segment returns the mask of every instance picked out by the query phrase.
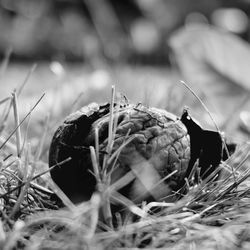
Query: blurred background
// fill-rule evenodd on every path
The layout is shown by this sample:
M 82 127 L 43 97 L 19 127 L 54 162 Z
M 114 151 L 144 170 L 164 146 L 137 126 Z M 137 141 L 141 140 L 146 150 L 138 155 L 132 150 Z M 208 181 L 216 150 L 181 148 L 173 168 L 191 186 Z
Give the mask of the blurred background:
M 61 121 L 63 116 L 75 109 L 92 101 L 102 102 L 110 99 L 110 86 L 115 84 L 118 91 L 134 102 L 139 102 L 167 109 L 180 115 L 185 104 L 190 107 L 192 115 L 209 127 L 214 126 L 202 106 L 179 80 L 184 80 L 206 104 L 217 122 L 225 130 L 234 131 L 235 123 L 231 121 L 245 110 L 243 125 L 246 131 L 250 122 L 248 115 L 248 103 L 250 86 L 248 65 L 250 65 L 250 51 L 249 47 L 250 35 L 250 0 L 229 1 L 231 0 L 119 0 L 0 0 L 0 54 L 1 58 L 0 79 L 0 98 L 2 99 L 10 95 L 14 88 L 20 86 L 24 81 L 28 81 L 20 98 L 20 112 L 23 117 L 43 92 L 47 93 L 35 112 L 42 121 L 47 113 Z
M 20 62 L 37 60 L 68 62 L 82 62 L 94 66 L 98 64 L 98 60 L 106 60 L 110 63 L 135 63 L 155 65 L 169 65 L 169 58 L 168 39 L 175 30 L 183 26 L 195 22 L 210 23 L 235 33 L 248 41 L 250 37 L 250 30 L 248 16 L 250 12 L 250 1 L 210 0 L 211 1 L 199 0 L 126 0 L 121 1 L 109 0 L 51 0 L 0 0 L 0 52 L 2 57 L 8 49 L 12 48 L 12 59 Z

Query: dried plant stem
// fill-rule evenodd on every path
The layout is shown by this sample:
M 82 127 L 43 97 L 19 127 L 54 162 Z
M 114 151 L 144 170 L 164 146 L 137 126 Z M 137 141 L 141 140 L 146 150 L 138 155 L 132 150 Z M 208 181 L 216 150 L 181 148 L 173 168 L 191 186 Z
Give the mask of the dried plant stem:
M 9 61 L 13 50 L 10 46 L 10 48 L 8 48 L 5 52 L 4 58 L 1 64 L 0 69 L 0 77 L 2 77 L 6 71 L 7 68 L 9 64 Z
M 29 129 L 31 116 L 28 117 L 27 125 L 24 136 L 21 150 L 21 155 L 23 151 L 24 151 L 26 143 L 28 136 Z
M 0 105 L 1 105 L 11 99 L 11 97 L 8 97 L 4 98 L 1 100 L 0 101 Z
M 20 122 L 20 119 L 18 109 L 18 104 L 16 92 L 15 90 L 12 94 L 13 108 L 14 113 L 15 123 L 17 129 L 16 130 L 16 142 L 17 152 L 17 156 L 20 157 L 21 155 L 21 135 L 20 124 L 19 126 Z
M 14 98 L 9 97 L 10 100 L 11 98 L 11 100 L 3 116 L 3 118 L 0 123 L 0 135 L 4 129 L 5 128 L 8 117 L 13 103 L 12 100 Z M 18 87 L 16 92 L 18 97 L 20 95 L 23 89 L 31 75 L 34 71 L 37 65 L 35 64 L 34 64 L 28 73 L 25 79 L 20 86 L 21 87 Z M 3 102 L 8 101 L 6 100 L 2 100 Z
M 96 160 L 98 164 L 100 164 L 99 153 L 99 149 L 100 151 L 99 146 L 99 129 L 97 126 L 95 129 L 95 148 Z
M 27 114 L 21 121 L 17 127 L 12 131 L 5 141 L 0 147 L 0 151 L 3 148 L 8 141 L 13 135 L 19 127 L 19 126 L 23 125 L 22 124 L 33 111 L 40 102 L 44 96 L 46 94 L 43 94 L 36 103 Z
M 114 193 L 113 192 L 118 190 L 122 188 L 130 183 L 134 180 L 135 180 L 136 177 L 134 173 L 130 170 L 129 172 L 122 176 L 115 182 L 111 184 L 108 188 L 110 194 Z
M 61 199 L 63 203 L 70 211 L 74 211 L 75 207 L 76 207 L 63 191 L 59 188 L 57 184 L 49 178 L 47 181 L 48 181 L 50 187 L 57 196 Z
M 115 203 L 122 204 L 126 207 L 133 213 L 141 217 L 145 217 L 145 211 L 144 211 L 135 204 L 134 202 L 123 195 L 116 191 L 113 191 L 112 196 L 110 197 L 113 202 Z
M 113 151 L 113 153 L 108 160 L 108 165 L 110 165 L 112 163 L 110 170 L 110 173 L 112 173 L 115 169 L 117 165 L 116 164 L 120 154 L 123 148 L 131 142 L 135 137 L 133 136 L 132 135 L 129 139 L 128 136 L 130 133 L 130 129 L 129 129 L 126 134 L 123 142 L 118 148 L 114 153 Z
M 35 167 L 32 168 L 29 176 L 29 164 L 31 152 L 30 151 L 30 144 L 28 144 L 27 147 L 26 151 L 24 167 L 25 169 L 24 173 L 24 177 L 23 181 L 25 184 L 22 188 L 22 189 L 16 202 L 14 206 L 10 215 L 10 218 L 12 218 L 15 216 L 23 201 L 30 185 L 30 181 L 32 180 L 35 170 Z
M 119 100 L 116 105 L 114 113 L 114 119 L 113 126 L 112 141 L 112 148 L 113 146 L 113 145 L 115 138 L 117 128 L 118 124 L 119 115 L 120 107 L 121 103 L 120 100 Z
M 204 103 L 200 98 L 194 91 L 185 81 L 181 80 L 180 82 L 196 97 L 201 104 L 205 110 L 208 114 L 215 127 L 218 132 L 220 132 L 220 130 L 218 126 L 210 112 Z
M 114 130 L 113 132 L 114 126 L 114 111 L 115 95 L 115 87 L 113 84 L 112 89 L 112 91 L 110 107 L 110 114 L 109 118 L 110 116 L 109 126 L 108 137 L 108 141 L 107 150 L 108 154 L 110 154 L 112 149 L 113 143 L 113 134 Z
M 91 240 L 93 238 L 97 227 L 99 215 L 99 209 L 101 202 L 101 198 L 99 194 L 94 193 L 91 198 L 90 202 L 91 210 L 91 219 L 89 227 L 89 230 L 85 236 L 86 239 Z
M 70 157 L 66 159 L 61 162 L 56 164 L 52 166 L 48 169 L 34 176 L 31 180 L 31 182 L 47 173 L 54 169 L 56 167 L 62 166 L 64 164 L 70 161 L 71 159 Z M 21 183 L 21 184 L 17 186 L 9 191 L 1 195 L 0 194 L 0 199 L 3 198 L 13 192 L 19 189 L 25 185 L 25 183 Z
M 122 145 L 112 154 L 108 160 L 108 164 L 111 164 L 113 160 L 114 161 L 116 159 L 124 148 L 126 146 L 136 138 L 133 136 L 132 135 L 129 139 L 125 140 L 124 141 Z
M 111 209 L 110 199 L 109 194 L 108 195 L 104 197 L 104 203 L 102 207 L 103 215 L 104 215 L 104 219 L 107 224 L 110 228 L 113 228 L 112 216 Z
M 95 177 L 97 181 L 97 185 L 99 189 L 102 182 L 101 177 L 101 176 L 98 164 L 95 150 L 92 145 L 91 147 L 90 145 L 90 152 L 92 164 L 94 172 Z
M 110 111 L 109 118 L 108 136 L 108 142 L 106 148 L 107 154 L 104 155 L 103 163 L 102 166 L 102 170 L 104 178 L 107 174 L 107 169 L 108 165 L 107 163 L 112 151 L 113 143 L 113 138 L 114 116 L 114 111 L 115 93 L 115 87 L 114 85 L 112 86 L 111 95 Z
M 201 99 L 192 89 L 192 88 L 189 87 L 187 83 L 184 82 L 186 81 L 181 80 L 180 82 L 194 95 L 201 104 L 205 110 L 208 114 L 215 127 L 217 131 L 217 132 L 221 134 L 221 132 L 216 122 L 215 121 L 215 120 L 210 112 L 203 101 Z M 226 151 L 226 153 L 229 159 L 230 156 L 227 146 L 224 139 L 222 138 L 224 137 L 221 137 L 223 142 L 224 147 Z
M 47 194 L 53 194 L 53 192 L 45 187 L 38 184 L 34 182 L 30 182 L 30 186 L 34 189 L 35 189 Z
M 105 175 L 104 178 L 101 178 L 101 174 L 99 168 L 99 164 L 98 164 L 95 150 L 91 145 L 90 147 L 90 152 L 93 168 L 95 177 L 97 181 L 97 189 L 101 194 L 103 201 L 102 209 L 104 218 L 108 226 L 113 227 L 112 222 L 112 217 L 110 205 L 109 196 L 105 189 L 108 185 L 108 183 L 105 183 L 109 180 Z
M 192 216 L 190 216 L 181 220 L 182 223 L 186 223 L 189 222 L 194 221 L 201 218 L 201 216 L 207 212 L 212 209 L 219 204 L 217 203 L 214 204 L 208 207 L 201 212 Z

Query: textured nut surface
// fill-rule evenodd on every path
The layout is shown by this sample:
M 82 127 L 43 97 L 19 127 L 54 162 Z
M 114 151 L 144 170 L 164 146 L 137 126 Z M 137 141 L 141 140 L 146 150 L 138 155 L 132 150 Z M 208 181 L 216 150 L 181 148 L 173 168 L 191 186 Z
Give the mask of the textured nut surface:
M 120 166 L 129 166 L 137 162 L 139 154 L 139 162 L 142 158 L 146 161 L 149 161 L 158 172 L 162 178 L 176 170 L 179 172 L 175 175 L 180 179 L 183 178 L 187 169 L 190 158 L 190 140 L 186 128 L 180 120 L 172 114 L 163 110 L 148 108 L 141 106 L 130 106 L 119 113 L 119 125 L 118 125 L 114 142 L 114 150 L 116 150 L 124 141 L 128 131 L 130 131 L 129 136 L 133 136 L 134 138 L 122 151 L 119 158 Z M 94 123 L 92 129 L 98 126 L 98 128 L 102 122 L 102 126 L 107 127 L 108 125 L 108 116 L 106 116 Z M 107 143 L 107 137 L 100 145 L 103 150 Z M 134 154 L 134 158 L 130 156 Z
M 167 191 L 163 195 L 169 195 L 172 190 L 177 190 L 184 178 L 187 170 L 190 158 L 190 139 L 185 126 L 176 116 L 164 110 L 152 108 L 148 108 L 142 105 L 128 105 L 119 109 L 118 116 L 118 123 L 113 146 L 113 152 L 117 150 L 124 142 L 127 139 L 133 137 L 130 143 L 125 146 L 121 152 L 118 159 L 116 171 L 113 177 L 116 180 L 132 169 L 133 171 L 133 166 L 140 166 L 138 174 L 139 181 L 142 186 L 146 186 L 153 187 L 156 183 L 176 170 L 177 172 L 165 181 Z M 55 169 L 51 172 L 52 177 L 55 181 L 73 201 L 84 199 L 88 199 L 95 188 L 95 179 L 89 172 L 92 168 L 88 147 L 95 145 L 95 128 L 99 128 L 99 146 L 101 151 L 105 151 L 108 141 L 109 106 L 100 106 L 92 104 L 69 116 L 61 127 L 57 130 L 52 141 L 50 152 L 50 166 L 70 156 L 72 157 L 72 161 L 61 168 Z M 132 194 L 133 190 L 127 195 L 136 196 L 141 190 L 135 181 L 134 188 L 139 190 Z M 151 175 L 151 181 L 148 175 Z

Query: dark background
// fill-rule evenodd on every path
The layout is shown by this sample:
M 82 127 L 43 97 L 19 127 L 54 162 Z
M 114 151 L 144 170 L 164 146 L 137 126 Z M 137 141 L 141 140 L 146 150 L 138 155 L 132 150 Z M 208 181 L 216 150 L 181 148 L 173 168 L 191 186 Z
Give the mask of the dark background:
M 126 0 L 119 1 L 115 0 L 38 0 L 0 0 L 0 55 L 4 56 L 7 50 L 12 50 L 12 59 L 22 61 L 53 60 L 77 62 L 85 62 L 89 64 L 98 64 L 98 61 L 106 60 L 110 63 L 119 62 L 149 64 L 169 64 L 169 56 L 168 39 L 174 31 L 190 22 L 207 22 L 231 30 L 249 42 L 249 27 L 250 1 L 210 0 Z M 242 11 L 234 13 L 235 8 Z

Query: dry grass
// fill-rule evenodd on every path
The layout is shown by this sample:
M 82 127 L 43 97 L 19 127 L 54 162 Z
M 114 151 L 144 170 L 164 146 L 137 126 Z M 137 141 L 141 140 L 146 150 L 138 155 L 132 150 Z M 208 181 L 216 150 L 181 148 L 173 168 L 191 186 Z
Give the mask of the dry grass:
M 0 249 L 8 250 L 13 249 L 100 249 L 135 249 L 139 248 L 156 249 L 250 249 L 250 184 L 249 180 L 250 170 L 248 163 L 250 144 L 244 143 L 238 147 L 237 151 L 227 162 L 223 162 L 218 169 L 222 171 L 221 178 L 215 179 L 217 171 L 196 186 L 189 185 L 189 193 L 174 203 L 159 202 L 143 203 L 138 206 L 131 201 L 119 194 L 116 190 L 135 178 L 130 172 L 110 186 L 110 172 L 106 170 L 114 167 L 119 154 L 128 141 L 126 139 L 119 149 L 112 153 L 113 141 L 117 122 L 116 115 L 117 109 L 114 105 L 114 90 L 111 98 L 112 110 L 110 120 L 109 136 L 106 155 L 101 167 L 99 163 L 98 141 L 95 147 L 90 149 L 94 172 L 98 183 L 98 192 L 93 194 L 91 200 L 75 206 L 50 179 L 48 166 L 42 159 L 48 139 L 49 117 L 40 128 L 41 133 L 38 145 L 32 146 L 27 140 L 28 126 L 23 136 L 20 127 L 31 116 L 42 97 L 38 100 L 24 118 L 20 120 L 18 108 L 18 96 L 25 85 L 22 84 L 11 96 L 0 101 L 0 105 L 6 105 L 1 121 L 0 140 L 0 236 Z M 109 204 L 115 201 L 121 203 L 126 207 L 125 215 L 116 214 L 116 228 L 112 224 L 112 212 Z M 11 111 L 14 111 L 15 125 L 11 131 L 7 126 Z M 56 198 L 55 193 L 61 198 L 62 202 Z M 100 210 L 104 216 L 100 218 Z M 96 142 L 98 137 L 98 129 L 96 135 Z

